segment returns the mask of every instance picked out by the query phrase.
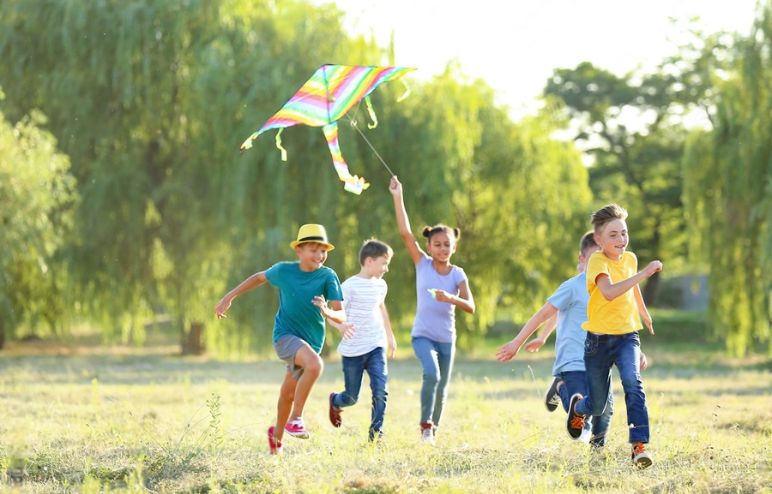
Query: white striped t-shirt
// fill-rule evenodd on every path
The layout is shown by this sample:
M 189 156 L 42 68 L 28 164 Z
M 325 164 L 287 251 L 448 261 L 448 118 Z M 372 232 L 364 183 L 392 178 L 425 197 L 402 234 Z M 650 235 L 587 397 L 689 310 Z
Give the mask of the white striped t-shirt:
M 354 336 L 350 339 L 342 339 L 338 347 L 338 352 L 344 357 L 352 357 L 365 354 L 379 347 L 387 348 L 387 342 L 383 317 L 379 306 L 384 303 L 387 292 L 387 284 L 382 278 L 365 278 L 358 276 L 352 276 L 341 284 L 343 295 L 343 305 L 348 322 L 354 324 Z

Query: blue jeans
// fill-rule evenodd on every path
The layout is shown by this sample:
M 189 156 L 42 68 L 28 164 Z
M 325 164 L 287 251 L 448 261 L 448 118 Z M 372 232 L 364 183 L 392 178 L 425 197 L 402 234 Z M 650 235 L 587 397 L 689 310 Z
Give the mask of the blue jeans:
M 423 379 L 421 391 L 421 413 L 420 420 L 421 424 L 431 423 L 435 426 L 439 425 L 447 394 L 447 388 L 451 374 L 455 351 L 455 344 L 451 342 L 437 342 L 424 337 L 414 337 L 411 342 L 416 356 L 419 360 L 423 369 Z
M 579 414 L 598 416 L 602 415 L 611 384 L 611 366 L 617 365 L 625 395 L 630 443 L 642 442 L 646 444 L 649 440 L 649 421 L 645 395 L 640 373 L 640 340 L 637 332 L 620 335 L 599 335 L 588 332 L 585 343 L 585 364 L 589 394 L 577 403 L 576 410 Z
M 333 405 L 340 408 L 354 405 L 358 399 L 364 371 L 368 373 L 372 395 L 372 402 L 371 423 L 369 431 L 370 440 L 383 434 L 382 430 L 388 396 L 387 386 L 388 372 L 385 349 L 379 347 L 367 353 L 359 356 L 349 357 L 342 357 L 342 364 L 344 376 L 345 388 L 343 392 L 336 394 L 333 399 Z
M 586 372 L 582 371 L 568 371 L 559 373 L 556 377 L 560 378 L 563 382 L 558 391 L 564 410 L 568 412 L 568 408 L 571 396 L 576 393 L 580 393 L 584 396 L 588 396 L 589 392 L 587 381 Z M 609 388 L 608 394 L 603 413 L 601 416 L 592 418 L 586 423 L 585 428 L 590 429 L 592 433 L 590 444 L 596 446 L 605 446 L 606 435 L 613 413 L 613 394 Z

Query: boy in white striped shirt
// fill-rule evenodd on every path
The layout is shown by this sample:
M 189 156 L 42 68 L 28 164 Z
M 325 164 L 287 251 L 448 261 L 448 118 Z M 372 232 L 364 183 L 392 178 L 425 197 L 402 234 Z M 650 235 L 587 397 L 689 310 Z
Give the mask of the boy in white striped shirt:
M 364 372 L 368 372 L 372 394 L 372 408 L 371 423 L 368 436 L 370 440 L 379 439 L 383 434 L 383 423 L 388 395 L 387 388 L 388 372 L 386 354 L 387 345 L 389 357 L 393 359 L 396 349 L 396 342 L 385 304 L 387 285 L 383 279 L 393 254 L 392 248 L 385 243 L 375 239 L 365 241 L 359 253 L 361 269 L 358 274 L 349 278 L 342 283 L 343 299 L 343 306 L 347 316 L 347 329 L 353 328 L 353 332 L 340 328 L 344 336 L 337 349 L 342 356 L 342 363 L 345 385 L 344 392 L 329 394 L 329 417 L 333 427 L 340 427 L 342 422 L 341 416 L 342 408 L 353 405 L 357 402 Z

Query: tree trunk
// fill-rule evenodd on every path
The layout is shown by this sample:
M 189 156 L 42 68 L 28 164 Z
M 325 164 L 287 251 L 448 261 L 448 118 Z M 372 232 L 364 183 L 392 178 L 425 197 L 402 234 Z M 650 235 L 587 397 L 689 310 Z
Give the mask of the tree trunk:
M 649 278 L 644 287 L 642 291 L 642 295 L 645 303 L 648 308 L 656 301 L 656 296 L 660 279 L 660 272 L 656 272 Z
M 187 337 L 183 346 L 183 355 L 202 355 L 206 349 L 203 342 L 204 324 L 199 321 L 193 321 L 190 325 L 190 329 L 187 335 Z
M 5 339 L 5 326 L 2 322 L 2 320 L 0 320 L 0 349 L 1 351 L 4 347 Z

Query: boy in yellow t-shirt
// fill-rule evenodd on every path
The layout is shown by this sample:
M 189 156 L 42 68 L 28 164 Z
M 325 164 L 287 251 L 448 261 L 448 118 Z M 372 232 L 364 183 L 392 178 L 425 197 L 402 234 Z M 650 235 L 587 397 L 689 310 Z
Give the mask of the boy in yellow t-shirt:
M 634 253 L 626 251 L 629 240 L 626 223 L 627 211 L 615 204 L 611 204 L 593 213 L 591 221 L 594 227 L 595 240 L 601 249 L 590 257 L 587 267 L 587 288 L 590 295 L 587 310 L 588 319 L 582 326 L 587 332 L 584 357 L 589 394 L 585 397 L 578 393 L 571 396 L 567 424 L 569 435 L 575 439 L 580 438 L 586 415 L 599 416 L 603 414 L 610 385 L 612 365 L 616 363 L 624 389 L 629 429 L 629 440 L 632 445 L 632 458 L 635 465 L 641 468 L 650 467 L 652 460 L 644 445 L 649 442 L 649 424 L 646 400 L 640 373 L 640 341 L 638 332 L 641 328 L 640 316 L 652 335 L 654 334 L 651 317 L 642 298 L 639 283 L 662 269 L 662 263 L 657 260 L 650 262 L 642 271 L 637 272 L 637 259 Z

